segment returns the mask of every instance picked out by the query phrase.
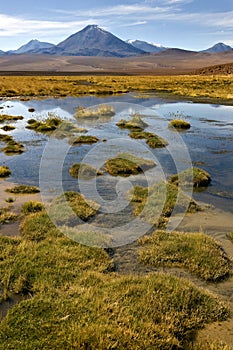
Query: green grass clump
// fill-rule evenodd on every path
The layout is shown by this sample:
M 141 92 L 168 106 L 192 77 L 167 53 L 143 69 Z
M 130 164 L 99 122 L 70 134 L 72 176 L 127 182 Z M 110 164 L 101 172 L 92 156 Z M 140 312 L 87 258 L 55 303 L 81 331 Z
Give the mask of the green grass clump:
M 5 154 L 9 155 L 20 154 L 24 152 L 24 146 L 18 142 L 15 141 L 12 136 L 8 135 L 0 134 L 0 142 L 2 142 L 6 143 L 6 145 L 2 150 Z
M 97 137 L 89 135 L 80 135 L 82 136 L 78 136 L 78 137 L 71 140 L 72 145 L 90 144 L 96 143 L 100 141 Z
M 137 139 L 145 139 L 147 144 L 152 148 L 159 148 L 166 147 L 168 144 L 168 142 L 162 138 L 155 134 L 150 132 L 140 131 L 133 131 L 128 135 L 132 138 Z
M 146 159 L 140 158 L 132 154 L 128 153 L 122 153 L 113 158 L 106 161 L 104 167 L 105 169 L 110 175 L 115 176 L 122 176 L 126 177 L 132 175 L 136 175 L 142 173 L 148 169 L 152 168 L 156 165 L 153 161 Z
M 0 142 L 8 143 L 9 142 L 13 140 L 13 137 L 9 135 L 1 134 L 0 135 Z
M 44 133 L 51 132 L 55 130 L 61 125 L 62 121 L 59 117 L 55 116 L 51 116 L 44 121 L 38 121 L 34 119 L 29 119 L 28 124 L 26 127 L 26 128 L 34 130 L 34 131 Z
M 134 214 L 141 217 L 151 224 L 159 227 L 165 224 L 167 220 L 171 215 L 175 207 L 177 213 L 182 213 L 186 211 L 186 210 L 191 213 L 201 210 L 201 209 L 196 202 L 181 191 L 178 190 L 177 186 L 167 183 L 162 182 L 149 188 L 139 186 L 135 186 L 129 194 L 132 204 L 134 208 Z
M 17 185 L 11 188 L 6 189 L 6 192 L 17 194 L 33 194 L 41 192 L 39 188 L 35 186 L 23 185 Z
M 57 198 L 53 201 L 51 205 L 48 209 L 49 214 L 54 221 L 59 225 L 69 225 L 73 226 L 79 219 L 86 221 L 95 215 L 98 211 L 100 206 L 96 203 L 94 201 L 88 200 L 82 195 L 76 192 L 66 192 L 61 196 Z
M 184 268 L 207 281 L 219 281 L 229 276 L 232 267 L 230 260 L 220 246 L 216 243 L 214 239 L 202 233 L 191 233 L 177 232 L 155 231 L 152 236 L 145 236 L 139 240 L 139 244 L 143 246 L 143 248 L 140 253 L 140 261 L 146 264 L 157 267 L 177 267 Z
M 11 171 L 8 166 L 0 166 L 0 178 L 4 178 L 9 176 L 11 175 Z
M 89 165 L 84 163 L 79 163 L 81 164 L 73 164 L 69 170 L 70 175 L 75 178 L 86 179 L 90 179 L 94 178 L 103 174 L 103 172 Z
M 16 201 L 15 200 L 13 197 L 9 197 L 4 200 L 8 203 L 12 203 Z
M 169 182 L 177 186 L 179 185 L 184 186 L 193 185 L 194 188 L 205 187 L 206 187 L 210 184 L 211 180 L 211 178 L 210 174 L 202 169 L 195 167 L 194 167 L 186 169 L 178 174 L 172 175 L 169 180 Z
M 14 222 L 17 218 L 17 215 L 15 213 L 11 212 L 10 212 L 8 208 L 0 208 L 0 225 L 2 224 L 6 224 Z
M 190 123 L 184 120 L 180 119 L 174 119 L 169 122 L 169 127 L 173 127 L 179 130 L 179 129 L 181 130 L 185 130 L 190 129 L 191 126 Z
M 5 114 L 1 114 L 3 115 L 0 115 L 0 123 L 7 121 L 13 121 L 22 120 L 23 118 L 23 116 L 13 116 Z
M 34 213 L 42 211 L 44 209 L 44 205 L 40 202 L 33 201 L 29 201 L 25 203 L 22 206 L 22 212 L 25 214 Z
M 146 126 L 147 128 L 148 124 L 142 120 L 141 115 L 139 114 L 134 114 L 130 120 L 126 120 L 124 119 L 120 120 L 117 124 L 118 127 L 123 128 L 137 130 L 143 130 Z
M 13 140 L 7 143 L 7 144 L 2 150 L 5 154 L 9 155 L 20 154 L 24 152 L 25 150 L 23 145 Z
M 20 227 L 20 231 L 24 239 L 31 241 L 35 241 L 38 242 L 43 240 L 47 238 L 51 239 L 53 238 L 62 237 L 62 234 L 51 221 L 48 215 L 45 211 L 40 211 L 35 213 L 31 213 L 27 216 L 24 219 L 21 223 Z
M 4 125 L 1 129 L 7 132 L 7 131 L 11 131 L 15 129 L 15 127 L 11 125 Z
M 77 119 L 82 118 L 87 118 L 106 117 L 110 117 L 115 115 L 115 111 L 113 107 L 109 105 L 104 105 L 104 104 L 102 105 L 97 105 L 99 106 L 94 109 L 92 108 L 85 108 L 80 106 L 77 110 L 75 116 Z
M 50 253 L 46 255 L 48 247 L 45 243 L 30 247 L 32 251 L 26 252 L 21 243 L 17 243 L 16 247 L 12 244 L 9 250 L 14 254 L 14 260 L 7 255 L 2 266 L 3 271 L 5 260 L 14 264 L 11 273 L 10 286 L 17 290 L 29 290 L 34 292 L 33 297 L 12 308 L 5 319 L 1 322 L 0 339 L 3 348 L 37 350 L 48 349 L 94 349 L 98 350 L 109 349 L 128 349 L 137 350 L 156 349 L 160 350 L 183 349 L 182 345 L 188 333 L 202 327 L 205 323 L 224 320 L 228 315 L 228 311 L 224 305 L 212 296 L 197 288 L 188 281 L 164 274 L 154 274 L 142 277 L 112 277 L 104 276 L 102 272 L 106 266 L 106 256 L 101 251 L 69 244 L 59 240 L 53 244 Z M 29 265 L 32 273 L 27 275 Z M 14 271 L 17 263 L 19 270 Z M 35 292 L 42 289 L 43 293 Z
M 8 239 L 5 237 L 0 237 L 0 242 L 1 260 L 0 264 L 1 278 L 1 284 L 8 295 L 12 293 L 20 294 L 37 293 L 45 293 L 45 295 L 50 292 L 54 293 L 54 298 L 57 293 L 64 292 L 72 286 L 78 285 L 79 281 L 83 274 L 89 270 L 102 272 L 108 269 L 110 265 L 110 261 L 107 255 L 103 250 L 82 246 L 63 236 L 58 236 L 54 239 L 49 238 L 38 241 L 23 238 L 13 239 Z

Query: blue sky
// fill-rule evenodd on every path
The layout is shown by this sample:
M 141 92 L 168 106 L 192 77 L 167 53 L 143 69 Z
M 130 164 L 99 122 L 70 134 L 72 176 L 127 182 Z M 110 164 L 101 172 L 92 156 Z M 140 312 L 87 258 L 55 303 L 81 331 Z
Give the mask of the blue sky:
M 105 0 L 43 0 L 37 1 L 24 0 L 20 1 L 0 1 L 0 50 L 6 50 L 15 49 L 32 39 L 51 42 L 56 44 L 63 40 L 70 35 L 80 30 L 88 24 L 97 24 L 124 40 L 131 39 L 139 39 L 170 47 L 178 47 L 193 50 L 202 50 L 220 41 L 233 46 L 233 0 L 124 0 L 117 0 L 113 1 Z

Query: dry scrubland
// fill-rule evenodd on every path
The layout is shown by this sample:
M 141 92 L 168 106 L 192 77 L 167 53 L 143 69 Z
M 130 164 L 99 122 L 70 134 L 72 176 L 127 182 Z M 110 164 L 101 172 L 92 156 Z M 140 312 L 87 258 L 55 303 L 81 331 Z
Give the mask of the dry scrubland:
M 206 290 L 199 288 L 191 282 L 168 273 L 156 272 L 139 276 L 126 275 L 122 276 L 116 271 L 111 250 L 83 246 L 65 237 L 51 222 L 42 203 L 29 201 L 30 193 L 37 193 L 39 189 L 31 186 L 19 185 L 5 190 L 12 195 L 13 202 L 19 196 L 27 196 L 27 201 L 22 205 L 21 213 L 17 216 L 9 210 L 10 196 L 5 208 L 0 208 L 0 235 L 2 225 L 16 220 L 20 220 L 20 237 L 0 237 L 0 313 L 8 302 L 20 297 L 21 301 L 14 305 L 2 320 L 0 326 L 0 349 L 32 350 L 69 349 L 87 349 L 103 350 L 107 349 L 170 350 L 176 349 L 205 350 L 230 350 L 229 346 L 219 343 L 192 344 L 192 340 L 198 330 L 208 323 L 223 321 L 230 317 L 230 311 L 223 301 Z M 0 94 L 7 97 L 32 98 L 75 96 L 86 94 L 105 95 L 130 91 L 169 94 L 179 97 L 203 98 L 233 103 L 233 82 L 231 77 L 222 76 L 214 77 L 187 76 L 157 77 L 0 77 Z M 160 268 L 166 267 L 187 269 L 191 276 L 210 283 L 220 283 L 232 276 L 232 262 L 215 240 L 201 233 L 168 232 L 161 230 L 142 238 L 137 243 L 138 260 L 147 272 L 149 267 Z M 169 183 L 156 185 L 152 188 L 135 187 L 130 195 L 135 215 L 142 215 L 150 222 L 156 225 L 154 214 L 162 196 L 166 191 L 166 199 L 163 214 L 162 227 L 166 223 L 177 197 L 177 176 L 172 176 Z M 106 171 L 113 175 L 125 176 L 134 169 L 136 163 L 143 167 L 149 168 L 156 165 L 144 159 L 132 158 L 126 152 L 123 157 L 118 157 L 108 160 L 105 165 Z M 87 201 L 79 193 L 67 192 L 65 196 L 75 213 L 86 220 L 96 215 L 99 209 L 98 205 Z M 122 119 L 119 126 L 131 130 L 130 137 L 155 139 L 156 135 L 142 131 L 146 126 L 138 116 L 134 116 L 130 123 Z M 47 132 L 54 129 L 62 121 L 52 118 L 43 123 L 31 119 L 27 127 L 39 132 Z M 193 187 L 199 187 L 200 181 L 204 181 L 204 187 L 211 181 L 207 173 L 195 168 L 193 182 Z M 68 218 L 64 217 L 62 200 L 58 197 L 55 203 L 57 220 L 66 225 Z M 98 139 L 85 139 L 91 136 L 81 136 L 71 142 L 76 143 L 98 142 Z M 92 177 L 98 170 L 86 165 L 83 175 Z M 80 164 L 74 164 L 70 170 L 71 176 L 79 177 Z M 90 110 L 79 110 L 75 118 L 90 117 Z M 61 138 L 74 129 L 72 125 L 66 123 L 63 128 Z M 11 169 L 0 166 L 0 176 L 5 177 L 10 175 Z M 190 213 L 201 209 L 192 199 L 189 206 Z M 181 177 L 185 184 L 189 183 L 189 172 L 184 172 Z M 182 210 L 188 199 L 181 196 L 179 204 Z M 11 145 L 14 140 L 8 138 L 2 140 Z M 148 196 L 148 203 L 144 211 L 142 211 Z M 233 234 L 229 233 L 228 238 L 233 241 Z M 104 112 L 113 115 L 113 111 Z M 167 146 L 163 139 L 162 146 Z M 135 169 L 136 174 L 141 169 Z
M 171 94 L 178 97 L 190 97 L 194 99 L 204 99 L 204 98 L 233 103 L 233 80 L 231 75 L 225 76 L 208 76 L 188 75 L 186 76 L 164 76 L 160 77 L 156 76 L 89 76 L 78 77 L 66 76 L 55 77 L 49 76 L 6 76 L 0 77 L 0 95 L 8 97 L 23 97 L 28 98 L 54 96 L 58 97 L 73 96 L 77 96 L 85 94 L 104 95 L 129 92 L 129 91 L 142 92 L 152 92 L 164 94 Z

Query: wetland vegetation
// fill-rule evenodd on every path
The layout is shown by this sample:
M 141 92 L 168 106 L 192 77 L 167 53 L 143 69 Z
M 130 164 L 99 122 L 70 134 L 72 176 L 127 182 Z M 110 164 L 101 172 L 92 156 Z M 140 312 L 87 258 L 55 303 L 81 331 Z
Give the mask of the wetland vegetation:
M 142 92 L 151 92 L 165 94 L 171 94 L 178 97 L 188 97 L 201 100 L 206 99 L 218 101 L 223 101 L 232 103 L 233 97 L 233 84 L 231 75 L 217 76 L 181 75 L 183 76 L 119 76 L 115 77 L 107 76 L 84 76 L 80 79 L 79 77 L 65 76 L 56 77 L 52 76 L 0 76 L 0 95 L 8 97 L 24 97 L 28 98 L 55 96 L 53 97 L 78 96 L 87 94 L 94 95 L 104 95 L 124 93 L 129 91 Z M 87 84 L 82 84 L 84 80 Z
M 9 176 L 11 175 L 11 171 L 8 166 L 0 166 L 0 178 L 4 178 Z
M 174 232 L 156 231 L 150 236 L 145 236 L 137 242 L 144 248 L 140 252 L 140 261 L 146 264 L 157 267 L 159 266 L 168 267 L 182 267 L 186 269 L 207 281 L 218 281 L 228 277 L 232 270 L 232 263 L 225 253 L 213 238 L 207 236 L 202 233 L 188 233 L 173 231 Z
M 80 164 L 73 164 L 70 169 L 69 172 L 72 177 L 77 178 L 86 179 L 90 179 L 94 178 L 103 174 L 103 172 L 99 170 L 98 170 L 90 165 L 88 164 L 82 163 Z
M 221 322 L 231 317 L 230 310 L 222 299 L 195 284 L 187 279 L 172 275 L 172 269 L 187 270 L 198 279 L 219 285 L 232 276 L 232 262 L 223 249 L 214 239 L 204 233 L 155 231 L 149 236 L 142 237 L 137 244 L 137 263 L 144 268 L 142 275 L 120 274 L 114 261 L 115 249 L 91 247 L 79 244 L 79 232 L 71 233 L 81 219 L 86 223 L 98 216 L 101 208 L 99 204 L 72 190 L 66 192 L 52 201 L 51 206 L 46 207 L 36 199 L 30 200 L 30 195 L 41 192 L 37 186 L 19 185 L 5 189 L 17 197 L 9 201 L 9 207 L 0 208 L 0 226 L 17 221 L 20 226 L 20 235 L 13 237 L 0 236 L 0 311 L 17 296 L 22 299 L 2 317 L 0 328 L 0 343 L 3 349 L 98 349 L 157 349 L 228 350 L 228 346 L 205 342 L 191 344 L 198 330 L 211 322 Z M 94 95 L 102 96 L 127 92 L 170 94 L 177 97 L 233 102 L 233 83 L 231 77 L 174 76 L 170 77 L 103 77 L 97 76 L 77 77 L 0 77 L 0 96 L 17 97 L 26 100 L 34 98 Z M 160 182 L 148 187 L 136 185 L 127 194 L 135 215 L 156 227 L 164 230 L 172 211 L 193 213 L 203 210 L 199 203 L 182 192 L 178 186 L 208 187 L 211 179 L 208 172 L 198 168 L 193 168 L 170 176 L 167 182 Z M 69 137 L 68 143 L 80 146 L 77 150 L 71 147 L 77 159 L 75 163 L 69 159 L 67 172 L 74 178 L 91 179 L 97 175 L 103 175 L 99 179 L 119 176 L 142 175 L 145 170 L 157 168 L 155 162 L 129 153 L 120 152 L 107 160 L 100 170 L 79 161 L 82 145 L 99 142 L 103 136 L 77 135 L 75 134 L 90 131 L 53 115 L 43 120 L 36 114 L 27 121 L 28 134 L 39 131 L 46 140 L 49 133 L 55 130 L 57 138 Z M 130 130 L 128 136 L 136 140 L 144 140 L 150 148 L 157 148 L 152 152 L 165 152 L 168 142 L 159 135 L 144 130 L 150 122 L 142 115 L 137 113 L 120 120 L 117 124 L 120 128 Z M 116 112 L 112 106 L 102 105 L 97 108 L 78 108 L 75 113 L 76 122 L 98 120 L 101 116 L 113 117 Z M 6 147 L 24 149 L 11 135 L 1 134 L 0 141 L 6 143 Z M 99 229 L 96 242 L 103 238 L 103 247 L 107 246 L 104 240 L 111 239 Z M 95 246 L 95 241 L 89 242 L 90 232 L 80 232 L 88 244 Z M 26 197 L 17 213 L 13 212 L 19 198 Z M 10 119 L 3 113 L 1 122 L 15 122 L 20 119 Z M 12 167 L 0 166 L 0 178 L 5 167 L 10 177 Z M 151 269 L 168 268 L 167 272 L 147 272 Z M 38 108 L 27 108 L 29 113 L 34 113 Z M 124 134 L 128 131 L 116 128 L 116 120 L 113 126 Z M 227 237 L 233 241 L 232 231 Z M 60 231 L 53 223 L 65 230 Z M 182 133 L 185 138 L 190 133 Z
M 104 167 L 105 169 L 110 175 L 115 176 L 120 176 L 127 177 L 131 175 L 135 175 L 139 174 L 148 169 L 152 168 L 157 165 L 152 161 L 147 159 L 140 158 L 132 154 L 125 152 L 127 153 L 123 153 L 119 154 L 115 157 L 106 161 Z

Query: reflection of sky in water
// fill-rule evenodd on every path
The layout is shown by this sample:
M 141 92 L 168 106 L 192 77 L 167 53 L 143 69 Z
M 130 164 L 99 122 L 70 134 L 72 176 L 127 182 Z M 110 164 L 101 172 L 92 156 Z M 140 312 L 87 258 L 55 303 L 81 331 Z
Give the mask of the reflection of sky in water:
M 123 118 L 129 118 L 130 114 L 137 112 L 144 115 L 144 119 L 148 124 L 146 131 L 151 131 L 165 138 L 169 143 L 168 149 L 149 149 L 156 161 L 161 167 L 157 167 L 154 173 L 157 181 L 157 176 L 162 178 L 176 172 L 176 165 L 180 170 L 189 166 L 182 142 L 177 141 L 176 133 L 167 128 L 169 120 L 181 114 L 181 117 L 190 122 L 192 126 L 190 130 L 179 134 L 187 147 L 192 160 L 198 166 L 210 172 L 213 180 L 211 186 L 204 192 L 194 195 L 199 199 L 233 211 L 233 183 L 232 179 L 233 167 L 233 107 L 185 102 L 168 102 L 154 97 L 148 98 L 134 98 L 132 94 L 127 94 L 120 96 L 113 96 L 106 98 L 90 97 L 39 100 L 25 101 L 17 101 L 9 100 L 0 102 L 0 114 L 24 115 L 24 120 L 13 123 L 17 128 L 9 133 L 18 141 L 25 145 L 26 152 L 21 155 L 13 156 L 7 156 L 0 152 L 0 160 L 12 169 L 13 174 L 9 180 L 21 183 L 33 183 L 38 184 L 39 167 L 44 148 L 48 140 L 47 136 L 24 128 L 29 118 L 45 119 L 49 113 L 55 114 L 64 119 L 73 120 L 78 126 L 82 126 L 88 129 L 88 134 L 94 135 L 102 139 L 126 138 L 128 141 L 128 131 L 117 127 L 116 122 Z M 114 105 L 117 114 L 112 118 L 98 118 L 94 122 L 86 121 L 76 121 L 73 117 L 78 106 L 92 106 L 100 103 L 110 103 Z M 95 146 L 85 145 L 70 148 L 69 152 L 64 160 L 63 173 L 64 188 L 71 189 L 76 185 L 70 176 L 68 170 L 73 163 L 81 162 L 84 156 Z M 118 146 L 109 147 L 106 141 L 106 154 L 111 153 L 111 147 L 116 151 Z M 145 140 L 136 140 L 140 144 L 145 145 Z M 28 108 L 36 108 L 34 113 L 29 112 Z M 140 156 L 146 157 L 146 153 L 141 152 Z M 124 150 L 121 145 L 119 152 Z M 141 177 L 138 181 L 144 181 Z M 172 157 L 169 153 L 173 152 Z

